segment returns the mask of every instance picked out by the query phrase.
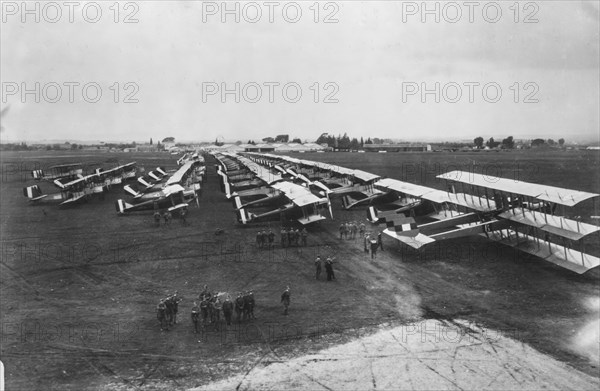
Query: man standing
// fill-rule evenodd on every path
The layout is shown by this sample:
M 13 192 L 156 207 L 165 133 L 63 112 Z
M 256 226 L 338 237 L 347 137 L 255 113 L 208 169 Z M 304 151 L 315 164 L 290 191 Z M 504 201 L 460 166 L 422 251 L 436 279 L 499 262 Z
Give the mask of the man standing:
M 371 259 L 373 259 L 375 258 L 378 246 L 378 244 L 377 240 L 373 238 L 373 239 L 370 240 L 371 255 Z
M 290 303 L 290 299 L 291 295 L 289 285 L 282 294 L 281 297 L 281 302 L 283 303 L 284 309 L 284 315 L 288 315 L 288 310 Z
M 327 281 L 330 281 L 335 278 L 333 270 L 333 262 L 330 256 L 326 259 L 325 266 L 327 277 Z
M 379 232 L 377 237 L 378 247 L 381 248 L 382 251 L 384 251 L 383 246 L 382 238 L 382 234 L 383 233 Z
M 172 296 L 171 296 L 170 300 L 172 304 L 172 311 L 173 323 L 176 324 L 177 322 L 178 303 L 182 301 L 182 298 L 178 296 L 178 291 L 175 291 L 174 295 Z
M 180 212 L 180 216 L 182 224 L 182 225 L 187 226 L 187 222 L 186 218 L 187 212 L 186 208 L 182 208 Z
M 194 302 L 191 311 L 191 317 L 194 327 L 195 333 L 198 333 L 200 328 L 200 322 L 199 324 L 200 316 L 200 308 L 197 303 L 198 302 Z
M 160 223 L 161 217 L 160 213 L 157 211 L 153 214 L 155 225 L 156 227 L 160 227 Z
M 156 309 L 157 313 L 157 318 L 160 324 L 161 330 L 161 331 L 166 330 L 168 331 L 168 324 L 166 320 L 166 306 L 163 300 L 161 300 L 158 304 Z
M 223 311 L 226 323 L 228 326 L 231 325 L 231 320 L 233 312 L 234 306 L 230 296 L 228 294 L 222 306 L 222 311 Z
M 257 247 L 260 248 L 262 248 L 262 233 L 260 230 L 257 232 L 256 239 Z
M 238 292 L 238 295 L 235 301 L 235 309 L 238 323 L 241 323 L 242 316 L 244 308 L 244 300 L 241 292 Z
M 305 227 L 304 226 L 301 232 L 302 244 L 303 246 L 307 246 L 307 231 Z
M 315 261 L 316 273 L 316 279 L 319 280 L 322 269 L 322 261 L 319 255 L 316 259 Z
M 250 319 L 255 319 L 254 312 L 255 304 L 255 300 L 253 295 L 253 291 L 250 291 L 248 294 L 247 304 L 248 306 L 248 314 Z
M 282 227 L 280 232 L 281 238 L 281 244 L 282 248 L 286 246 L 287 236 L 287 232 L 285 228 L 283 227 Z
M 270 249 L 272 249 L 274 245 L 275 235 L 272 231 L 273 230 L 269 230 L 268 236 L 269 248 Z

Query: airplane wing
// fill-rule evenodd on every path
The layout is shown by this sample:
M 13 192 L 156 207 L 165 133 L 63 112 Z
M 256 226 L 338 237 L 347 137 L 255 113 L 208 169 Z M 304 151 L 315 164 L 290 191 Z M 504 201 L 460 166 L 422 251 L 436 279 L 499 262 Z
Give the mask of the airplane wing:
M 505 193 L 509 193 L 527 196 L 541 200 L 571 207 L 583 201 L 600 196 L 597 194 L 551 186 L 531 183 L 469 172 L 459 171 L 452 171 L 436 176 L 438 178 L 499 191 Z

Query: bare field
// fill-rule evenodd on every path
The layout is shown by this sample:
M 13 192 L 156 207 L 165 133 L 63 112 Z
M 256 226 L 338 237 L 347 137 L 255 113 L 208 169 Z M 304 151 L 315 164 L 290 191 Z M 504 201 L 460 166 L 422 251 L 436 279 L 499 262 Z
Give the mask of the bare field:
M 348 212 L 334 204 L 334 221 L 326 221 L 309 229 L 309 247 L 263 251 L 254 245 L 256 230 L 269 224 L 247 228 L 237 226 L 231 204 L 220 191 L 211 157 L 207 159 L 208 175 L 198 207 L 190 208 L 187 227 L 175 219 L 170 227 L 154 228 L 151 213 L 117 216 L 113 201 L 127 196 L 121 188 L 115 188 L 103 198 L 76 207 L 60 209 L 54 205 L 31 206 L 22 194 L 22 187 L 34 184 L 23 170 L 65 162 L 137 162 L 148 171 L 159 165 L 174 169 L 176 157 L 166 154 L 2 153 L 1 222 L 1 355 L 8 389 L 78 390 L 108 388 L 139 389 L 186 389 L 249 372 L 267 355 L 277 361 L 312 353 L 373 333 L 381 324 L 400 325 L 425 319 L 451 320 L 459 319 L 501 332 L 590 375 L 598 377 L 598 301 L 600 297 L 597 273 L 582 276 L 477 237 L 445 243 L 419 255 L 384 239 L 385 250 L 373 262 L 364 254 L 360 240 L 339 240 L 336 228 L 342 220 L 365 220 L 365 209 Z M 442 172 L 459 169 L 599 193 L 597 173 L 600 163 L 597 153 L 579 152 L 514 153 L 395 154 L 321 153 L 293 154 L 297 157 L 355 168 L 432 187 L 444 188 L 434 177 Z M 189 316 L 191 305 L 205 283 L 213 290 L 231 292 L 253 289 L 257 300 L 256 320 L 194 335 Z M 168 332 L 161 332 L 154 313 L 157 300 L 177 290 L 182 297 L 178 324 Z M 335 282 L 315 281 L 313 260 L 316 255 L 336 255 Z M 284 316 L 278 298 L 287 284 L 293 290 L 289 316 Z M 571 212 L 597 224 L 590 216 L 600 215 L 596 201 Z M 588 238 L 588 252 L 598 252 L 598 236 Z M 42 184 L 43 190 L 53 191 L 51 184 Z M 279 222 L 270 223 L 278 234 Z M 225 231 L 215 236 L 216 227 Z

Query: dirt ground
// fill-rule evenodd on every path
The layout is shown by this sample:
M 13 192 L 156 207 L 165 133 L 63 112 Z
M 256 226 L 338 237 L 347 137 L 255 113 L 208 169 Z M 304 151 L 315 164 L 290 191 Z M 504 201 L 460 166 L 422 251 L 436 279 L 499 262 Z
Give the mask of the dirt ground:
M 5 366 L 6 385 L 9 390 L 156 389 L 179 389 L 226 384 L 265 365 L 265 357 L 275 361 L 303 360 L 316 354 L 329 354 L 363 338 L 376 338 L 384 330 L 406 329 L 427 319 L 445 325 L 459 320 L 482 333 L 501 335 L 504 346 L 522 342 L 535 359 L 516 361 L 516 368 L 547 360 L 548 379 L 537 379 L 543 384 L 572 387 L 598 383 L 600 294 L 597 271 L 581 276 L 476 236 L 438 245 L 422 253 L 414 253 L 384 238 L 384 251 L 371 261 L 359 240 L 338 239 L 337 229 L 341 221 L 365 219 L 365 210 L 341 211 L 339 201 L 334 201 L 334 219 L 310 227 L 308 247 L 262 250 L 255 246 L 256 230 L 269 227 L 279 231 L 280 221 L 248 227 L 237 226 L 231 204 L 220 191 L 212 160 L 208 159 L 208 178 L 203 188 L 200 205 L 190 209 L 187 227 L 175 219 L 169 227 L 154 228 L 151 213 L 117 216 L 113 201 L 127 196 L 121 189 L 114 189 L 101 200 L 96 198 L 79 207 L 60 209 L 53 205 L 30 206 L 20 190 L 34 181 L 25 181 L 20 169 L 39 161 L 45 164 L 69 161 L 136 161 L 148 170 L 160 165 L 175 169 L 175 157 L 163 154 L 46 155 L 2 154 L 0 308 L 2 329 L 0 357 Z M 210 289 L 232 293 L 252 289 L 257 299 L 256 320 L 194 335 L 189 316 L 191 304 L 206 283 Z M 577 189 L 598 192 L 598 181 L 590 178 L 598 169 L 598 155 L 535 156 L 522 160 L 532 166 L 532 161 L 556 183 Z M 302 158 L 320 159 L 434 187 L 432 169 L 419 180 L 406 170 L 420 157 L 409 154 L 406 165 L 395 165 L 390 154 L 311 154 Z M 156 301 L 177 290 L 184 299 L 180 306 L 180 322 L 169 331 L 161 332 L 155 316 Z M 317 254 L 336 256 L 335 281 L 315 280 L 313 262 Z M 284 317 L 279 297 L 287 284 L 292 290 L 290 314 Z M 430 376 L 421 376 L 405 388 L 426 389 L 437 388 Z M 455 154 L 426 158 L 457 163 Z M 598 215 L 598 204 L 591 204 L 581 215 Z M 515 157 L 503 155 L 500 165 L 505 168 L 514 163 Z M 358 381 L 354 387 L 334 383 L 330 388 L 363 388 Z M 553 382 L 568 375 L 574 383 Z M 597 245 L 597 236 L 589 239 L 592 251 Z M 493 388 L 503 388 L 516 383 L 498 383 Z M 468 383 L 477 389 L 488 383 Z M 49 184 L 41 184 L 45 191 L 53 190 Z M 518 172 L 531 174 L 534 170 L 526 168 Z M 225 230 L 222 235 L 214 235 L 217 228 Z M 454 342 L 444 339 L 440 348 Z M 490 360 L 475 354 L 473 360 Z M 349 366 L 341 373 L 353 374 Z

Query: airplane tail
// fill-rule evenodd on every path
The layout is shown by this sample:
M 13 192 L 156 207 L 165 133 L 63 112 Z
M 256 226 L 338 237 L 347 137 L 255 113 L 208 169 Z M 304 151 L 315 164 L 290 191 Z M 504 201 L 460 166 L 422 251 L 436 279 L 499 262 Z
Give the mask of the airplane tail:
M 251 220 L 251 216 L 250 215 L 244 208 L 241 208 L 236 211 L 238 222 L 242 224 L 246 224 Z
M 380 221 L 378 214 L 378 210 L 373 206 L 372 205 L 368 207 L 367 212 L 367 220 L 374 224 L 379 224 L 383 221 Z
M 230 198 L 231 196 L 231 190 L 230 185 L 226 177 L 224 175 L 223 178 L 224 193 L 225 192 L 227 198 Z
M 164 169 L 163 167 L 157 167 L 155 170 L 162 176 L 166 176 L 167 174 L 167 173 Z
M 115 204 L 117 212 L 117 213 L 122 214 L 124 214 L 128 209 L 132 207 L 132 205 L 128 203 L 121 199 L 118 199 Z
M 238 210 L 244 209 L 243 208 L 240 197 L 237 194 L 234 198 L 235 209 Z
M 43 195 L 41 189 L 38 185 L 35 185 L 23 188 L 24 197 L 25 196 L 31 200 L 37 199 L 38 198 Z
M 138 182 L 147 188 L 153 187 L 152 186 L 152 185 L 146 181 L 143 177 L 140 177 L 136 180 L 138 180 Z
M 155 181 L 159 181 L 160 179 L 159 175 L 161 174 L 158 174 L 153 171 L 152 171 L 148 173 L 148 176 L 155 180 Z
M 33 170 L 31 173 L 32 177 L 36 180 L 41 180 L 43 178 L 43 174 L 44 176 L 43 170 L 39 169 L 40 170 Z
M 141 196 L 142 193 L 137 191 L 132 187 L 129 185 L 125 185 L 123 188 L 124 190 L 133 196 L 137 198 L 137 197 Z

